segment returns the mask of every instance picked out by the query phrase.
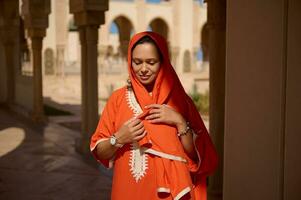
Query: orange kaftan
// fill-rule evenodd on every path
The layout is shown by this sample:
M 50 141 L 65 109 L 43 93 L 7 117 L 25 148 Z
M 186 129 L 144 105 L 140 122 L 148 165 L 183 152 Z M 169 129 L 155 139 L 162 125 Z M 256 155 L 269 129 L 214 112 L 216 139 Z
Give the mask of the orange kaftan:
M 108 167 L 114 162 L 114 170 L 112 190 L 112 200 L 128 199 L 132 200 L 145 199 L 149 200 L 164 199 L 187 199 L 206 200 L 206 176 L 216 168 L 217 164 L 217 158 L 215 150 L 202 120 L 191 99 L 185 92 L 175 72 L 170 64 L 165 40 L 157 34 L 150 32 L 142 32 L 134 36 L 130 42 L 128 54 L 129 65 L 128 66 L 132 87 L 124 87 L 115 91 L 109 99 L 103 112 L 97 128 L 91 140 L 91 150 L 96 159 Z M 144 36 L 149 36 L 154 40 L 163 57 L 163 61 L 160 64 L 160 70 L 155 83 L 152 96 L 149 96 L 146 90 L 136 78 L 131 68 L 131 50 L 134 44 Z M 149 110 L 145 109 L 144 106 L 154 103 L 161 104 L 167 104 L 182 114 L 190 124 L 196 136 L 194 144 L 198 154 L 199 160 L 194 162 L 187 156 L 177 135 L 177 129 L 172 126 L 164 124 L 151 124 L 143 118 Z M 134 116 L 139 118 L 143 121 L 147 134 L 139 143 L 125 145 L 117 151 L 115 156 L 111 161 L 107 160 L 100 160 L 97 156 L 95 149 L 98 143 L 108 139 L 113 134 L 128 120 Z

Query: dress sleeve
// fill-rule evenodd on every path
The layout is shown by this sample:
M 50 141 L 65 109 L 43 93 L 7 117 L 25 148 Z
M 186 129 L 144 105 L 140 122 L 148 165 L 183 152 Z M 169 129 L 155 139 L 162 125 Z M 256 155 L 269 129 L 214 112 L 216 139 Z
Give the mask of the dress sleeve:
M 217 153 L 206 127 L 199 113 L 190 97 L 187 95 L 186 101 L 188 109 L 188 114 L 186 118 L 189 122 L 192 129 L 193 129 L 194 135 L 194 145 L 197 152 L 198 158 L 197 163 L 191 161 L 187 162 L 189 163 L 190 171 L 197 174 L 198 176 L 205 177 L 213 173 L 217 167 L 218 162 L 218 158 Z
M 105 141 L 109 139 L 111 135 L 116 132 L 115 127 L 116 104 L 116 95 L 113 93 L 111 97 L 109 99 L 102 113 L 96 129 L 94 133 L 91 138 L 90 145 L 90 149 L 93 155 L 98 162 L 102 163 L 105 167 L 110 168 L 112 163 L 110 160 L 106 159 L 101 159 L 97 156 L 96 149 L 97 145 L 101 142 Z

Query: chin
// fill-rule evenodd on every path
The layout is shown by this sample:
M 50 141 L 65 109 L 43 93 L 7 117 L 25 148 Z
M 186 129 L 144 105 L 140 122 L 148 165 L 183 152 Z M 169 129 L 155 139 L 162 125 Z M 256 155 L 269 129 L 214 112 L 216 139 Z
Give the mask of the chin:
M 141 83 L 145 86 L 150 85 L 155 81 L 153 80 L 140 80 L 139 78 L 140 83 Z

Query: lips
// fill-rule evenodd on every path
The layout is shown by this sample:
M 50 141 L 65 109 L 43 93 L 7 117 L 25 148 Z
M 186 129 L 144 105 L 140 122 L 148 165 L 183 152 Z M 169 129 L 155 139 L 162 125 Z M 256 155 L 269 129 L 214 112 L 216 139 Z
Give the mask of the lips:
M 141 76 L 139 77 L 143 80 L 148 80 L 150 76 Z

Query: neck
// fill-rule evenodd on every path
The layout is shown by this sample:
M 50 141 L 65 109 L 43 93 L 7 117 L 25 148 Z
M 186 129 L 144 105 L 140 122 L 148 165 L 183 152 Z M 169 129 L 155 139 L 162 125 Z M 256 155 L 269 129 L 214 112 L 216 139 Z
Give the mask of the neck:
M 154 83 L 147 85 L 144 86 L 149 93 L 151 93 L 153 91 Z

